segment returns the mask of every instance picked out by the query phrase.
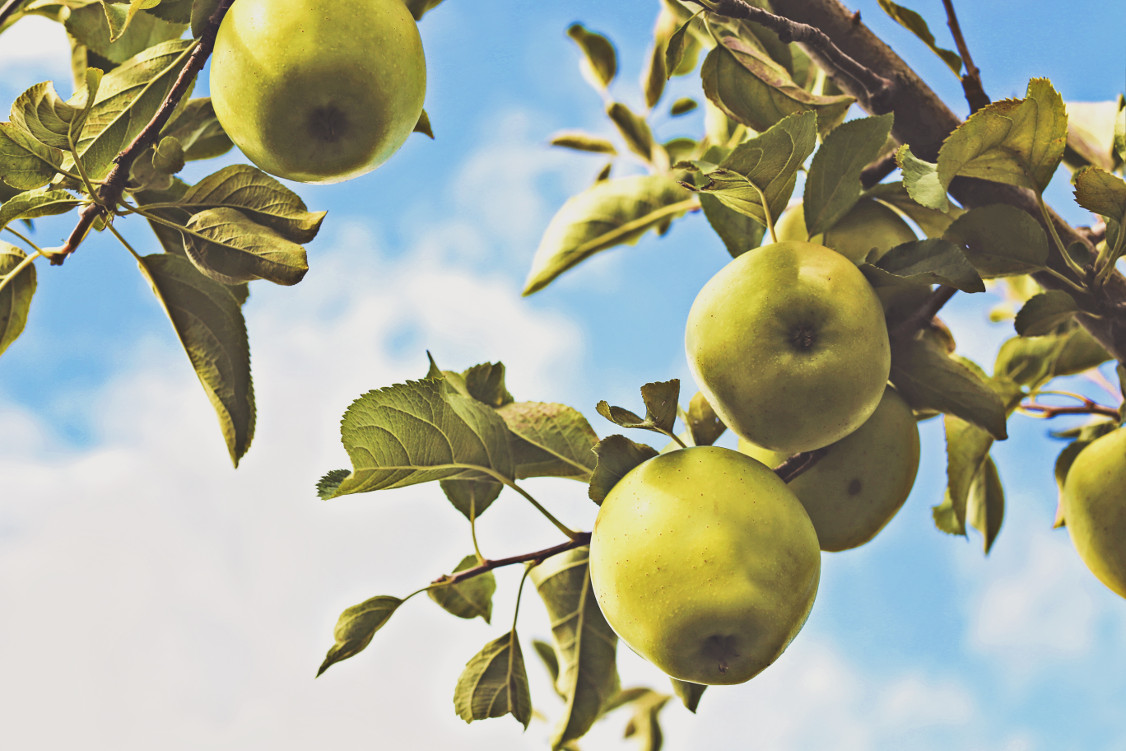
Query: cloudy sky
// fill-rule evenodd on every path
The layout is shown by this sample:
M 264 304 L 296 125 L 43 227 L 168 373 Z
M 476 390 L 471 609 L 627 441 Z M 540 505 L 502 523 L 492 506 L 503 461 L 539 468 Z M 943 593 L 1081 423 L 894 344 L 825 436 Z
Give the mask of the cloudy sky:
M 416 137 L 384 168 L 345 185 L 298 187 L 310 208 L 330 211 L 320 236 L 309 247 L 311 271 L 296 288 L 255 286 L 247 309 L 259 416 L 257 437 L 238 470 L 231 469 L 211 409 L 165 319 L 126 252 L 95 237 L 61 268 L 42 267 L 28 328 L 0 362 L 0 748 L 40 751 L 60 749 L 308 749 L 360 744 L 378 748 L 541 749 L 559 709 L 541 664 L 527 651 L 534 700 L 545 716 L 524 732 L 511 717 L 466 726 L 452 711 L 452 688 L 466 660 L 510 622 L 518 572 L 501 571 L 492 625 L 456 620 L 422 597 L 404 605 L 365 652 L 313 680 L 341 609 L 377 594 L 404 595 L 450 568 L 471 549 L 467 526 L 433 486 L 320 502 L 312 488 L 323 471 L 347 464 L 337 430 L 343 409 L 362 392 L 425 374 L 427 349 L 447 369 L 502 359 L 516 398 L 569 403 L 583 410 L 601 435 L 614 430 L 592 410 L 597 399 L 634 405 L 639 384 L 676 377 L 690 383 L 682 351 L 683 320 L 697 290 L 728 258 L 699 216 L 683 220 L 665 237 L 599 256 L 531 299 L 518 296 L 540 232 L 563 199 L 592 179 L 602 162 L 548 149 L 551 133 L 577 127 L 608 134 L 599 97 L 583 81 L 565 27 L 577 19 L 615 39 L 623 70 L 612 94 L 637 105 L 640 70 L 657 4 L 654 0 L 527 4 L 450 0 L 422 23 L 430 80 L 426 103 L 438 140 Z M 1103 750 L 1126 748 L 1121 709 L 1126 687 L 1126 604 L 1092 579 L 1052 520 L 1056 500 L 1050 465 L 1058 449 L 1044 423 L 1018 418 L 995 453 L 1007 491 L 1006 525 L 990 557 L 981 556 L 979 538 L 955 539 L 934 531 L 929 508 L 941 500 L 944 474 L 940 425 L 923 425 L 924 461 L 914 493 L 899 516 L 871 545 L 825 558 L 819 596 L 808 625 L 779 662 L 747 685 L 708 690 L 695 717 L 676 704 L 664 710 L 668 748 Z M 962 3 L 963 24 L 991 96 L 1022 96 L 1029 76 L 1049 76 L 1068 101 L 1112 100 L 1124 87 L 1123 12 L 1093 1 L 1072 3 L 1064 16 L 1054 3 Z M 68 93 L 65 38 L 50 23 L 22 22 L 0 38 L 0 99 L 7 102 L 36 81 L 54 79 Z M 504 495 L 480 526 L 482 549 L 495 558 L 552 544 L 559 534 L 517 497 Z M 982 322 L 991 300 L 965 298 L 944 312 L 966 354 L 988 364 L 1007 329 Z M 959 108 L 958 83 L 920 43 L 889 25 L 874 0 L 853 3 Z M 529 488 L 568 524 L 588 529 L 595 511 L 579 484 L 538 480 Z M 620 749 L 625 716 L 610 715 L 582 747 Z M 666 687 L 660 674 L 628 653 L 621 658 L 624 683 Z M 527 597 L 519 626 L 526 640 L 549 636 L 543 607 Z M 45 220 L 35 234 L 43 245 L 59 244 L 70 225 Z M 939 0 L 914 3 L 943 39 Z M 660 136 L 691 133 L 698 123 L 663 120 Z M 152 238 L 122 222 L 142 253 L 156 251 Z M 1068 187 L 1052 188 L 1061 209 Z

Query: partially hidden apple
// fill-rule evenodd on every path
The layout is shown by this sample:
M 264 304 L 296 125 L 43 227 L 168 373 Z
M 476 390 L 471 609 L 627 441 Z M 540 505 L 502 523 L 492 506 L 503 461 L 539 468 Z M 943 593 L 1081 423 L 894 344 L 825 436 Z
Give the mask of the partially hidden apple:
M 890 207 L 871 198 L 861 197 L 846 214 L 827 230 L 812 237 L 808 233 L 804 213 L 804 204 L 799 202 L 788 207 L 781 215 L 775 227 L 778 240 L 802 240 L 825 245 L 844 255 L 858 265 L 867 259 L 873 263 L 894 246 L 917 240 L 917 236 L 908 224 Z
M 277 176 L 303 182 L 328 183 L 354 178 L 379 166 L 401 147 L 419 120 L 425 95 L 426 73 L 422 44 L 416 24 L 402 0 L 237 0 L 223 18 L 210 62 L 210 93 L 217 118 L 234 143 L 258 167 Z
M 839 440 L 860 427 L 874 411 L 882 398 L 890 371 L 890 345 L 881 302 L 860 270 L 844 256 L 823 246 L 805 242 L 789 241 L 760 246 L 733 259 L 702 287 L 689 311 L 685 338 L 688 363 L 700 389 L 725 424 L 739 436 L 761 447 L 789 454 L 819 448 Z
M 696 447 L 663 453 L 632 469 L 612 488 L 601 505 L 593 527 L 589 559 L 592 588 L 607 622 L 631 649 L 674 678 L 701 684 L 732 684 L 745 682 L 775 661 L 803 626 L 814 602 L 820 575 L 820 555 L 815 531 L 799 501 L 771 469 L 744 454 L 722 447 Z
M 1126 428 L 1121 427 L 1096 439 L 1079 452 L 1067 472 L 1061 493 L 1062 513 L 1071 540 L 1080 557 L 1095 576 L 1111 590 L 1126 599 Z
M 914 484 L 920 459 L 920 441 L 917 423 L 910 407 L 892 387 L 888 386 L 876 410 L 868 420 L 854 432 L 825 448 L 826 453 L 814 464 L 789 482 L 789 486 L 803 504 L 817 532 L 821 550 L 840 551 L 855 548 L 868 542 L 890 521 L 904 504 Z M 738 449 L 770 466 L 781 464 L 788 456 L 759 447 L 740 439 Z

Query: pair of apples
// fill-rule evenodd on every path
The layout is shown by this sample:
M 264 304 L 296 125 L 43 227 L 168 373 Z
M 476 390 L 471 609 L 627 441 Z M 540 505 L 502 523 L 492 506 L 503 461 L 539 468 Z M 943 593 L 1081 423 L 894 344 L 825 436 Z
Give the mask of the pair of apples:
M 915 236 L 888 207 L 864 200 L 828 236 L 845 254 L 807 240 L 799 204 L 780 224 L 793 237 L 746 252 L 727 264 L 700 291 L 689 314 L 685 337 L 688 362 L 701 390 L 723 422 L 739 436 L 739 451 L 718 447 L 697 447 L 660 454 L 623 476 L 602 503 L 593 530 L 589 565 L 594 592 L 608 622 L 632 649 L 675 678 L 699 684 L 744 683 L 776 660 L 806 622 L 818 588 L 821 550 L 845 550 L 868 542 L 902 506 L 913 484 L 919 461 L 919 435 L 912 410 L 889 385 L 890 350 L 883 304 L 856 264 L 874 247 L 880 253 Z M 828 447 L 820 460 L 787 485 L 770 469 L 791 454 Z

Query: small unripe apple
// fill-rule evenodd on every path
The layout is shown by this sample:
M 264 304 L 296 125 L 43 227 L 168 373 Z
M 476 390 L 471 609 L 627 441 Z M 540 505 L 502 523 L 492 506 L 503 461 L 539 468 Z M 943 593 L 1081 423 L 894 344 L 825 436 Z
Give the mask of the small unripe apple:
M 235 145 L 258 167 L 277 176 L 303 182 L 326 183 L 350 179 L 376 168 L 401 147 L 419 120 L 425 95 L 426 73 L 421 40 L 414 20 L 402 0 L 237 0 L 226 14 L 218 32 L 210 64 L 210 92 L 216 116 Z
M 829 229 L 812 237 L 808 234 L 804 214 L 804 204 L 800 202 L 792 205 L 783 212 L 775 227 L 778 240 L 806 240 L 832 248 L 858 265 L 866 260 L 873 263 L 893 247 L 908 242 L 916 241 L 917 237 L 909 225 L 892 209 L 886 205 L 870 198 L 861 198 L 850 210 Z
M 820 574 L 820 554 L 815 531 L 798 499 L 771 469 L 742 453 L 721 447 L 697 447 L 660 454 L 629 471 L 605 496 L 593 526 L 588 567 L 595 597 L 610 627 L 636 652 L 674 678 L 701 684 L 731 684 L 745 682 L 775 661 L 803 626 L 814 602 Z
M 859 428 L 880 403 L 890 371 L 890 345 L 881 302 L 860 270 L 844 256 L 821 245 L 791 241 L 760 246 L 733 259 L 704 285 L 690 309 L 686 330 L 686 349 L 689 366 L 701 391 L 726 425 L 742 438 L 765 448 L 790 454 L 827 446 Z
M 1126 429 L 1121 427 L 1092 442 L 1081 450 L 1067 472 L 1061 495 L 1063 517 L 1072 542 L 1082 560 L 1101 582 L 1126 599 Z

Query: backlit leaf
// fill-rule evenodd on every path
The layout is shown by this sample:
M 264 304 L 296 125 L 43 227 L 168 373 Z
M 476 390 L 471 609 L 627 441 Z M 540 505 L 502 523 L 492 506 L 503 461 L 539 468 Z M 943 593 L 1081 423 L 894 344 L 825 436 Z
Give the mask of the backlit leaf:
M 67 30 L 77 41 L 104 59 L 114 64 L 119 64 L 150 47 L 162 42 L 179 39 L 187 24 L 168 21 L 146 12 L 136 12 L 136 6 L 125 7 L 122 3 L 94 2 L 89 4 L 72 7 L 65 23 Z
M 594 448 L 598 443 L 598 437 L 586 419 L 579 411 L 562 404 L 536 402 L 513 402 L 497 409 L 497 413 L 504 421 L 511 433 L 511 449 L 517 478 L 538 477 L 567 477 L 586 482 L 594 470 L 596 462 Z
M 499 495 L 504 486 L 500 482 L 486 478 L 479 479 L 445 479 L 439 481 L 440 487 L 453 506 L 469 520 L 473 520 L 481 516 Z
M 32 263 L 27 264 L 16 276 L 15 271 L 26 258 L 26 254 L 20 248 L 0 241 L 0 280 L 4 285 L 0 292 L 0 353 L 1 355 L 22 332 L 26 324 L 31 301 L 36 288 L 36 271 Z
M 1079 171 L 1074 178 L 1076 202 L 1089 211 L 1105 217 L 1126 227 L 1126 181 L 1116 175 L 1096 167 L 1090 167 Z
M 226 208 L 237 209 L 258 223 L 269 227 L 294 243 L 307 243 L 316 237 L 326 212 L 308 212 L 303 199 L 280 182 L 257 168 L 247 165 L 231 165 L 205 177 L 186 191 L 179 202 L 192 211 L 207 208 Z
M 1111 355 L 1088 331 L 1075 322 L 1061 330 L 1044 336 L 1028 337 L 1013 337 L 1002 344 L 994 366 L 994 374 L 1031 388 L 1037 388 L 1053 378 L 1060 376 L 1081 373 L 1111 359 Z
M 938 47 L 935 38 L 924 20 L 917 12 L 888 0 L 879 0 L 880 7 L 894 20 L 917 36 L 929 48 L 945 62 L 955 75 L 961 75 L 962 65 L 962 58 L 954 51 Z
M 335 644 L 329 650 L 317 673 L 318 677 L 333 664 L 355 655 L 368 646 L 375 633 L 380 630 L 405 600 L 391 596 L 378 596 L 346 609 L 340 616 L 334 630 Z
M 814 155 L 809 168 L 804 189 L 803 207 L 807 229 L 811 237 L 831 227 L 850 210 L 860 196 L 862 187 L 860 179 L 862 170 L 879 156 L 885 145 L 892 125 L 892 114 L 852 120 L 841 124 L 828 133 Z
M 698 198 L 704 214 L 712 228 L 723 242 L 730 255 L 735 257 L 760 245 L 766 232 L 766 226 L 750 216 L 729 207 L 713 194 L 701 193 Z
M 185 160 L 193 160 L 213 158 L 229 151 L 232 147 L 232 143 L 219 123 L 214 111 L 210 98 L 195 98 L 187 101 L 161 132 L 164 136 L 175 137 L 182 144 Z M 244 170 L 246 165 L 240 165 Z
M 43 188 L 34 190 L 25 191 L 0 204 L 0 230 L 16 219 L 26 219 L 66 213 L 80 204 L 80 200 L 65 190 Z
M 35 85 L 23 92 L 11 106 L 11 121 L 18 125 L 44 144 L 60 149 L 69 149 L 68 133 L 72 122 L 81 110 L 64 101 L 57 93 L 52 82 L 46 81 Z
M 513 398 L 505 386 L 505 366 L 500 362 L 494 363 L 483 363 L 472 366 L 461 374 L 468 395 L 477 400 L 492 407 L 498 408 L 513 402 Z
M 455 687 L 454 706 L 458 716 L 467 722 L 512 714 L 526 729 L 531 720 L 532 708 L 525 665 L 516 630 L 514 629 L 506 634 L 490 642 L 468 662 Z
M 706 685 L 693 683 L 673 678 L 671 680 L 675 694 L 680 698 L 685 707 L 690 711 L 694 713 L 697 711 L 702 695 L 707 687 Z
M 19 190 L 35 189 L 46 184 L 57 174 L 64 159 L 62 151 L 39 141 L 29 132 L 13 122 L 0 122 L 0 181 Z
M 612 142 L 604 138 L 579 131 L 565 131 L 552 137 L 550 141 L 551 145 L 584 152 L 610 154 L 616 154 L 617 150 Z
M 607 106 L 607 115 L 614 124 L 622 137 L 628 148 L 647 162 L 652 162 L 654 158 L 655 141 L 647 121 L 642 117 L 636 114 L 625 104 L 618 102 L 614 102 Z
M 280 285 L 298 284 L 308 270 L 305 249 L 268 228 L 256 223 L 236 209 L 218 208 L 205 210 L 193 215 L 186 225 L 184 245 L 187 257 L 206 276 L 224 284 L 236 284 L 262 278 Z
M 597 456 L 597 464 L 590 480 L 588 495 L 596 504 L 600 504 L 616 483 L 632 469 L 646 460 L 658 454 L 656 450 L 645 444 L 639 444 L 621 435 L 611 435 L 601 441 L 594 449 Z
M 897 162 L 903 174 L 903 185 L 912 199 L 922 206 L 941 212 L 946 212 L 950 205 L 947 195 L 947 185 L 942 182 L 939 176 L 937 165 L 918 158 L 911 151 L 909 145 L 903 144 L 896 153 Z
M 996 466 L 991 456 L 987 458 L 975 477 L 970 489 L 966 512 L 966 520 L 977 530 L 983 534 L 983 553 L 988 554 L 1001 528 L 1005 504 L 1004 492 Z
M 490 622 L 492 610 L 492 598 L 496 588 L 496 578 L 490 570 L 456 583 L 431 586 L 427 591 L 428 596 L 449 613 L 464 619 L 482 618 L 486 623 Z M 455 573 L 476 567 L 480 563 L 475 555 L 465 556 L 452 573 Z

